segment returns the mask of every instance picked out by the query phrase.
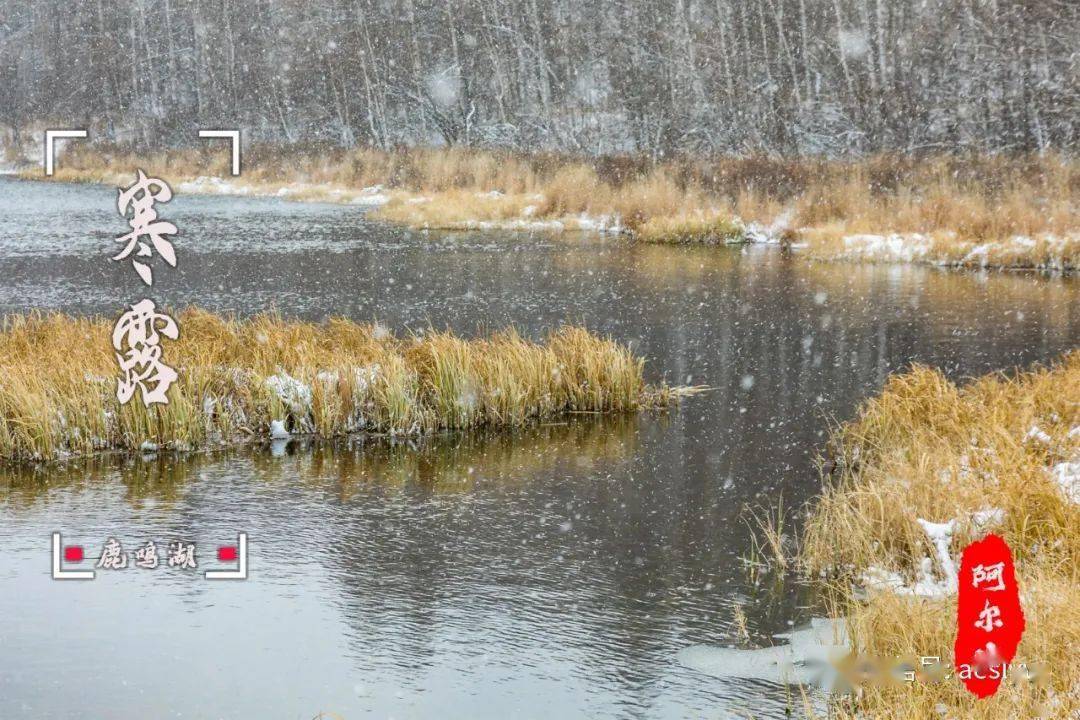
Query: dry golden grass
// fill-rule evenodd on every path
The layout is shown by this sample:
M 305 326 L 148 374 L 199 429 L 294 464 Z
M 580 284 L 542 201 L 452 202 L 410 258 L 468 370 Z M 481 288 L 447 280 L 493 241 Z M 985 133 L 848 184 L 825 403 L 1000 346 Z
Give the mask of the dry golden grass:
M 987 530 L 973 526 L 972 513 L 994 507 L 1004 511 L 1004 522 L 993 530 L 1003 536 L 1013 550 L 1028 627 L 1015 661 L 1041 664 L 1049 673 L 1045 685 L 1008 682 L 991 699 L 978 701 L 954 678 L 940 683 L 868 688 L 858 701 L 841 709 L 840 716 L 886 718 L 966 718 L 1071 717 L 1080 710 L 1080 671 L 1073 655 L 1080 646 L 1080 504 L 1069 499 L 1049 470 L 1056 464 L 1080 459 L 1080 351 L 1074 351 L 1054 366 L 1012 376 L 991 375 L 958 387 L 936 371 L 921 366 L 890 379 L 881 395 L 867 403 L 856 420 L 836 430 L 832 444 L 833 476 L 810 513 L 799 558 L 810 573 L 829 573 L 839 593 L 835 614 L 847 617 L 855 650 L 879 657 L 941 656 L 949 661 L 955 634 L 955 598 L 920 598 L 873 590 L 864 600 L 851 593 L 851 584 L 870 566 L 895 571 L 911 581 L 922 558 L 936 555 L 917 518 L 939 522 L 959 518 L 951 550 L 955 558 L 964 546 Z
M 920 262 L 975 267 L 1045 267 L 1072 270 L 1080 261 L 1080 162 L 1061 156 L 908 158 L 882 155 L 857 161 L 783 160 L 764 158 L 679 158 L 659 162 L 620 156 L 591 160 L 552 154 L 525 155 L 486 150 L 417 148 L 388 151 L 300 145 L 286 147 L 254 146 L 245 152 L 243 178 L 229 184 L 246 192 L 273 195 L 285 192 L 290 199 L 350 202 L 364 199 L 364 188 L 380 187 L 390 201 L 375 212 L 381 218 L 419 228 L 542 227 L 573 229 L 594 226 L 597 217 L 642 240 L 654 242 L 727 242 L 744 238 L 748 223 L 769 229 L 777 239 L 808 244 L 807 252 L 816 258 Z M 176 183 L 207 175 L 228 178 L 227 153 L 220 147 L 138 153 L 114 147 L 75 145 L 63 155 L 54 179 L 126 184 L 137 166 Z M 864 252 L 844 239 L 860 235 L 897 236 L 900 249 L 892 252 Z
M 122 407 L 115 398 L 116 362 L 109 342 L 112 322 L 58 315 L 8 316 L 0 333 L 0 461 L 35 461 L 112 449 L 133 450 L 148 442 L 181 450 L 253 437 L 266 437 L 271 420 L 283 420 L 291 431 L 329 438 L 354 432 L 406 434 L 485 426 L 517 426 L 574 412 L 619 413 L 666 405 L 684 390 L 645 386 L 642 361 L 621 345 L 572 326 L 553 331 L 543 344 L 528 341 L 511 330 L 468 341 L 447 332 L 430 332 L 414 337 L 397 339 L 379 327 L 335 318 L 323 325 L 290 321 L 269 314 L 239 321 L 191 308 L 178 317 L 182 336 L 176 341 L 164 341 L 164 360 L 181 374 L 166 406 L 144 407 L 137 397 Z M 267 383 L 270 377 L 284 381 L 284 390 Z

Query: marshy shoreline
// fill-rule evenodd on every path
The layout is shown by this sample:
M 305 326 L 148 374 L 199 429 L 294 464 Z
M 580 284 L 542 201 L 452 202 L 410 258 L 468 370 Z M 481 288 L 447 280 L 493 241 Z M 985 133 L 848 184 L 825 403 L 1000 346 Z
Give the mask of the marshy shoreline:
M 447 430 L 524 426 L 577 413 L 614 414 L 665 408 L 698 389 L 647 385 L 643 377 L 644 362 L 624 346 L 579 327 L 565 326 L 552 330 L 543 342 L 529 341 L 511 329 L 468 341 L 448 332 L 430 331 L 399 339 L 380 325 L 361 325 L 339 318 L 315 325 L 266 314 L 240 320 L 190 308 L 177 315 L 181 339 L 165 343 L 162 361 L 179 371 L 167 405 L 144 406 L 137 396 L 123 406 L 116 400 L 116 361 L 107 340 L 112 326 L 106 319 L 36 314 L 7 316 L 0 332 L 0 461 L 10 463 L 40 462 L 113 451 L 191 450 L 257 439 L 332 438 L 356 434 L 414 436 Z M 67 362 L 71 346 L 82 346 L 78 364 Z
M 789 247 L 814 260 L 918 263 L 961 268 L 1000 268 L 1071 272 L 1080 264 L 1080 163 L 1065 156 L 939 156 L 923 158 L 887 155 L 855 160 L 744 158 L 679 158 L 657 162 L 643 157 L 580 158 L 553 154 L 527 154 L 459 148 L 357 149 L 312 145 L 282 146 L 255 145 L 245 151 L 243 176 L 230 179 L 227 154 L 206 148 L 140 152 L 116 146 L 75 144 L 65 151 L 52 180 L 125 185 L 136 167 L 166 178 L 178 192 L 264 196 L 371 206 L 373 218 L 423 230 L 591 231 L 619 234 L 641 242 L 723 244 L 766 243 Z M 40 170 L 22 170 L 24 179 L 41 179 Z
M 799 553 L 800 567 L 832 597 L 831 616 L 846 623 L 853 650 L 865 657 L 894 658 L 940 655 L 948 668 L 956 629 L 956 559 L 965 545 L 994 531 L 1012 547 L 1027 626 L 1016 660 L 1041 669 L 1034 681 L 1009 681 L 993 698 L 978 700 L 957 680 L 869 685 L 854 699 L 837 702 L 837 717 L 924 718 L 1074 717 L 1080 706 L 1080 673 L 1071 654 L 1080 641 L 1080 351 L 1072 351 L 1052 365 L 1007 375 L 994 373 L 957 386 L 935 369 L 920 367 L 890 377 L 881 394 L 867 401 L 856 418 L 836 429 L 830 443 L 832 457 L 821 496 L 811 502 Z

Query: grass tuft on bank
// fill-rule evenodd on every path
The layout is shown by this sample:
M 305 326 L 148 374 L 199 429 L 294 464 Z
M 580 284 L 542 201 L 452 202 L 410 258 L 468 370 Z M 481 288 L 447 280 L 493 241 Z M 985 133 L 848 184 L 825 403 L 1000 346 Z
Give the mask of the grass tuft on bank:
M 115 397 L 118 370 L 110 343 L 112 321 L 57 315 L 21 315 L 5 317 L 0 335 L 0 460 L 15 462 L 42 461 L 109 450 L 135 451 L 149 444 L 183 450 L 268 436 L 272 421 L 281 421 L 290 432 L 328 438 L 358 432 L 404 435 L 487 426 L 519 426 L 572 413 L 624 413 L 665 406 L 692 389 L 647 386 L 643 379 L 643 361 L 622 345 L 578 327 L 565 326 L 551 332 L 542 344 L 527 340 L 511 329 L 470 341 L 448 332 L 429 332 L 399 339 L 378 325 L 363 325 L 339 318 L 320 324 L 291 321 L 272 314 L 239 321 L 193 308 L 179 314 L 180 339 L 163 341 L 164 361 L 180 373 L 167 406 L 144 407 L 138 397 L 121 407 Z
M 955 633 L 956 591 L 949 592 L 937 548 L 918 520 L 956 523 L 947 549 L 955 565 L 965 544 L 990 532 L 999 533 L 1013 549 L 1027 628 L 1014 662 L 1036 663 L 1043 668 L 1043 682 L 1007 681 L 991 699 L 977 701 L 955 677 L 940 683 L 867 687 L 857 700 L 838 703 L 838 717 L 1002 719 L 1021 717 L 1074 717 L 1080 710 L 1080 671 L 1073 656 L 1080 645 L 1080 351 L 1074 351 L 1052 366 L 1012 375 L 992 374 L 958 386 L 933 369 L 922 367 L 891 377 L 881 394 L 866 403 L 856 419 L 835 430 L 826 487 L 811 507 L 800 551 L 801 564 L 814 577 L 825 577 L 836 598 L 835 615 L 847 619 L 855 651 L 882 658 L 939 656 L 950 666 Z M 921 580 L 924 591 L 912 593 Z
M 136 166 L 181 184 L 180 191 L 252 194 L 377 206 L 375 217 L 421 229 L 602 230 L 622 233 L 646 242 L 717 243 L 770 241 L 805 246 L 804 252 L 816 259 L 923 263 L 971 268 L 1001 267 L 1073 270 L 1080 264 L 1080 163 L 1066 156 L 875 156 L 851 161 L 754 157 L 682 157 L 660 160 L 625 155 L 594 158 L 459 148 L 347 149 L 320 145 L 252 146 L 245 150 L 243 177 L 235 179 L 228 174 L 228 153 L 209 147 L 149 152 L 102 145 L 75 144 L 63 153 L 54 179 L 129 184 Z M 24 177 L 41 177 L 40 169 L 25 172 Z

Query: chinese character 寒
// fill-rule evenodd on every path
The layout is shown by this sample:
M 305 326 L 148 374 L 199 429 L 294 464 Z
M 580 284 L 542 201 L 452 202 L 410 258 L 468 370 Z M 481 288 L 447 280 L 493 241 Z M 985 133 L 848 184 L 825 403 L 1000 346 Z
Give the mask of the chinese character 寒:
M 117 238 L 117 242 L 126 243 L 125 248 L 111 259 L 120 262 L 133 254 L 138 258 L 148 258 L 153 254 L 149 245 L 141 239 L 145 236 L 165 261 L 172 267 L 176 267 L 176 257 L 172 243 L 162 236 L 177 234 L 177 227 L 168 221 L 159 221 L 154 205 L 156 201 L 167 202 L 172 198 L 171 188 L 163 180 L 147 177 L 140 168 L 136 183 L 126 189 L 120 191 L 117 203 L 120 214 L 126 218 L 129 206 L 133 209 L 133 215 L 129 221 L 132 232 Z M 132 259 L 133 266 L 146 285 L 153 285 L 152 270 L 148 264 Z

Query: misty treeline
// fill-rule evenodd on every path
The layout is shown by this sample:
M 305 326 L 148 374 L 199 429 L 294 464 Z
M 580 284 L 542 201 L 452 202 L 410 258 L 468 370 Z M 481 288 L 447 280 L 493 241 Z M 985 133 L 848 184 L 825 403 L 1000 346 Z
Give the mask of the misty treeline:
M 1080 2 L 1068 0 L 424 0 L 0 0 L 0 121 L 9 134 L 46 123 L 91 127 L 96 138 L 151 145 L 191 143 L 197 128 L 243 127 L 253 139 L 286 142 L 321 140 L 347 145 L 460 144 L 585 152 L 827 154 L 972 150 L 1007 151 L 1074 150 L 1080 129 Z

